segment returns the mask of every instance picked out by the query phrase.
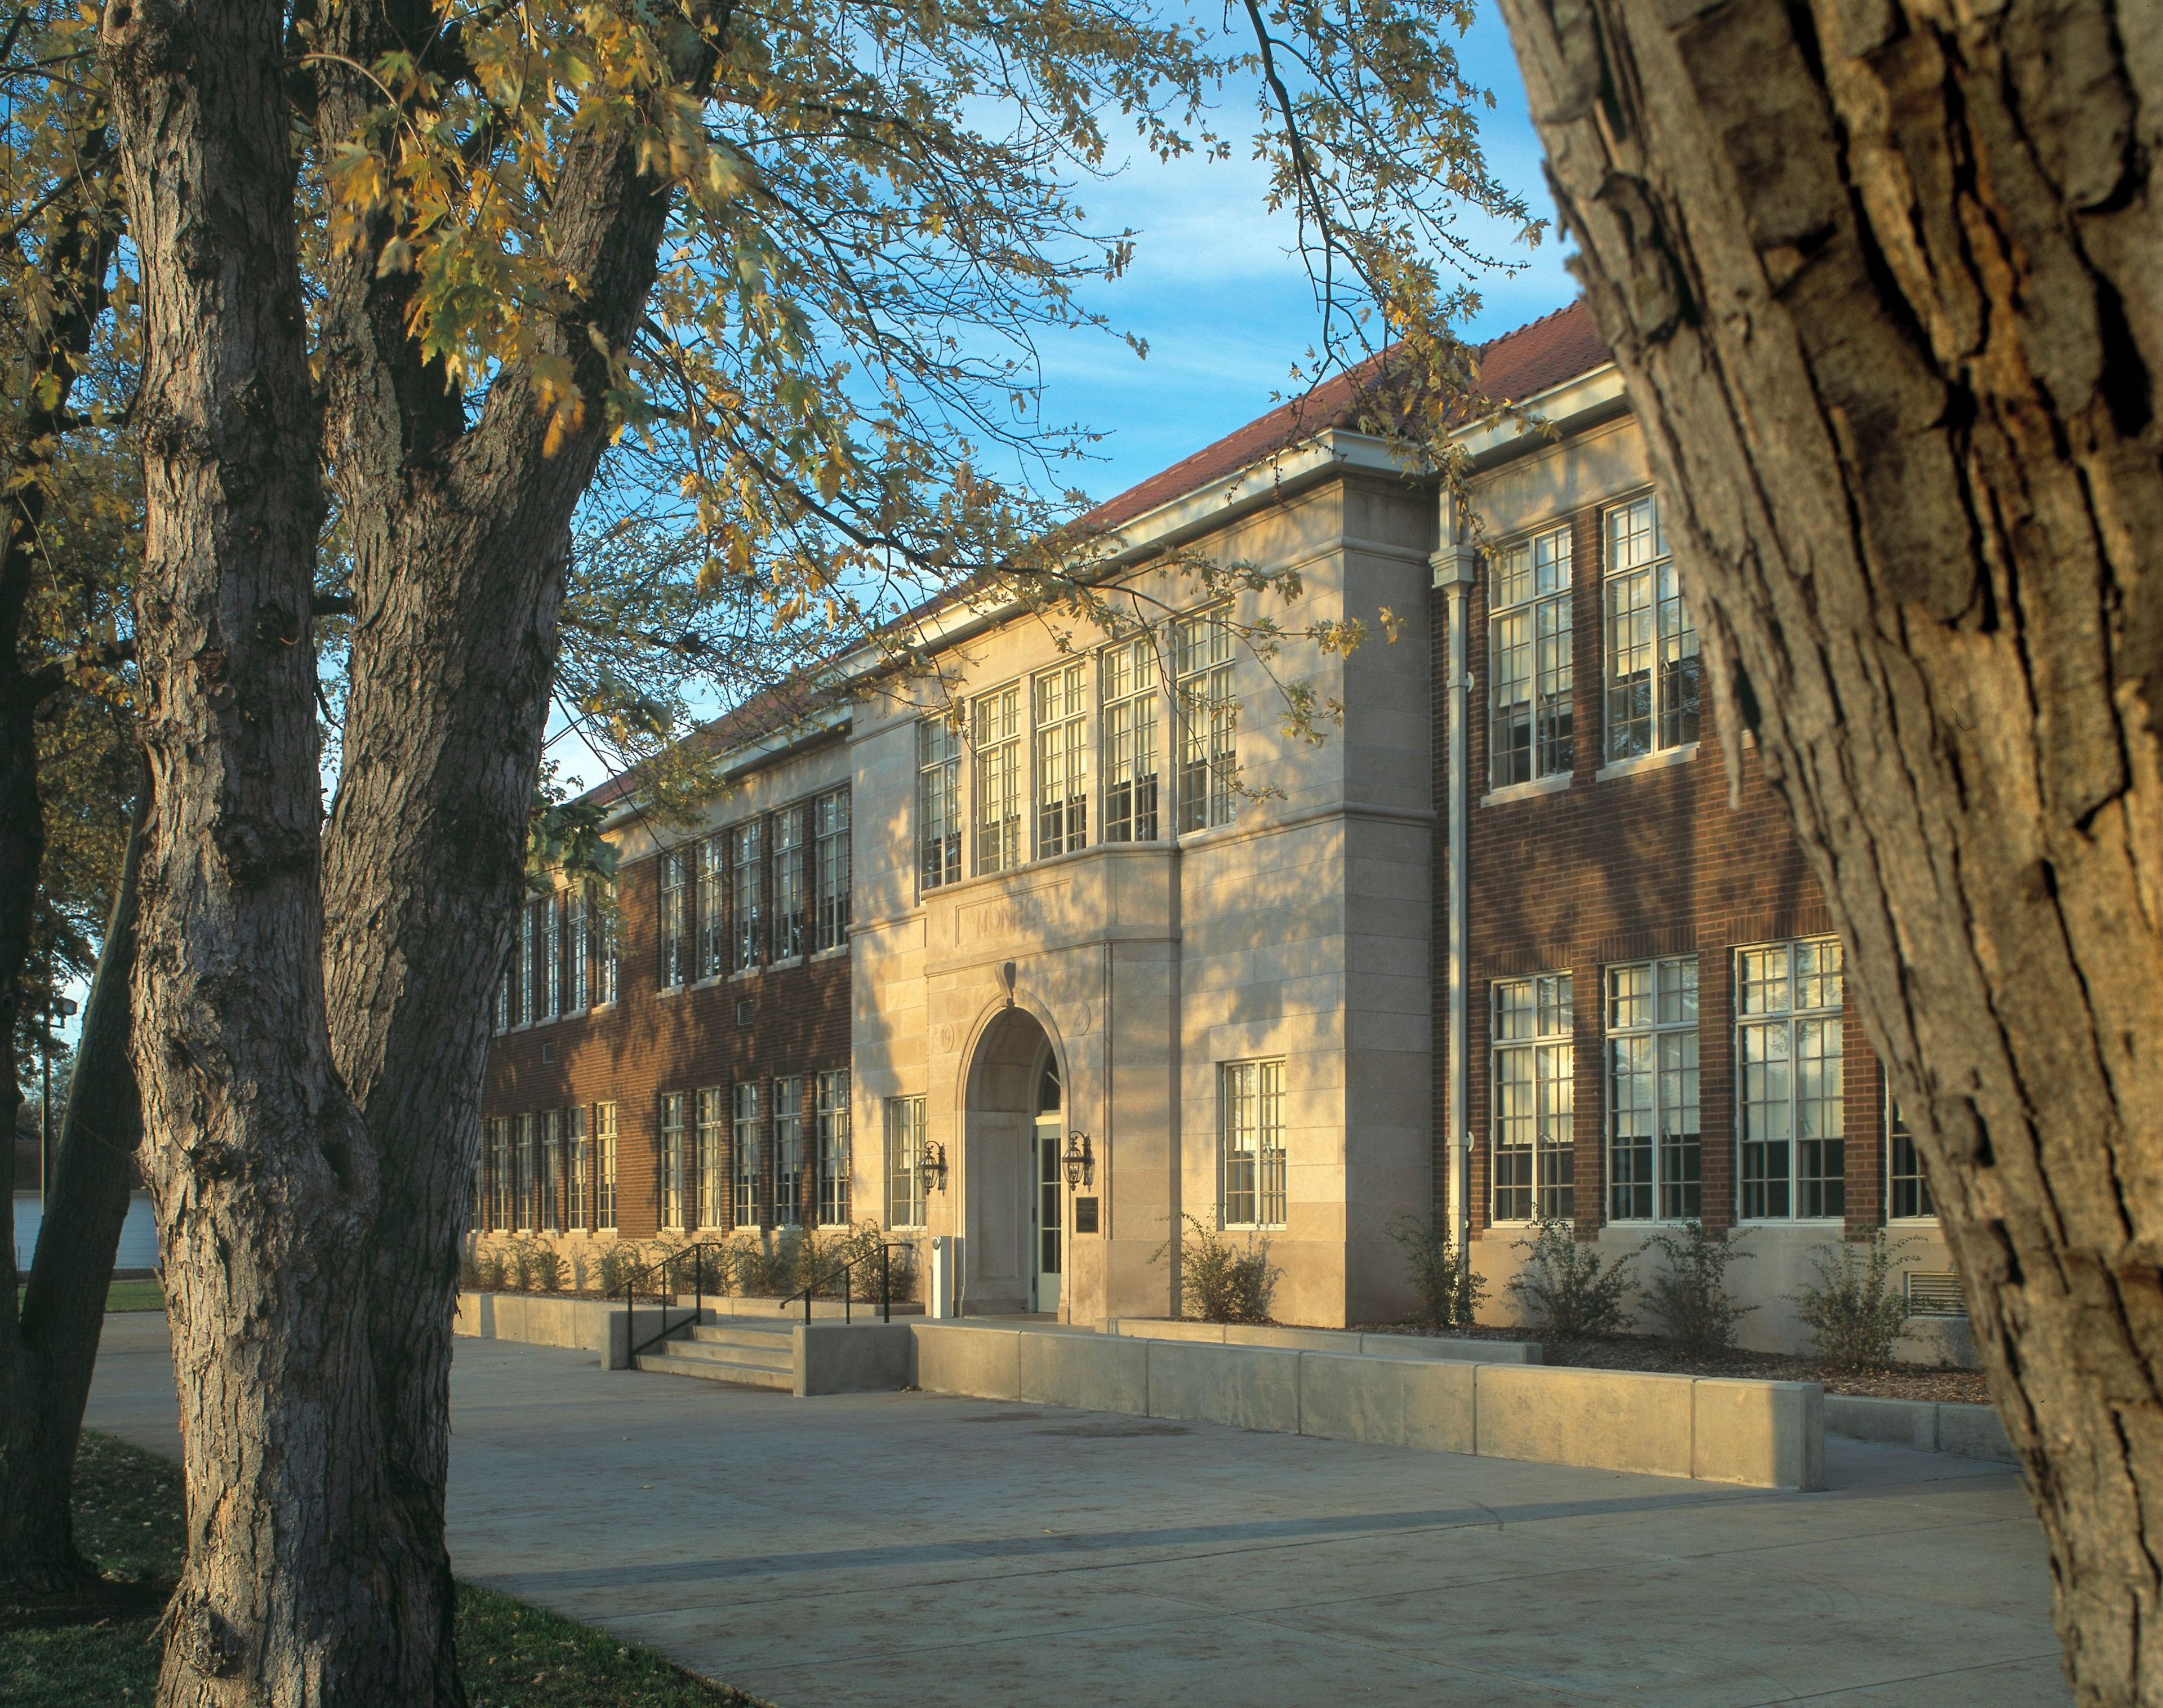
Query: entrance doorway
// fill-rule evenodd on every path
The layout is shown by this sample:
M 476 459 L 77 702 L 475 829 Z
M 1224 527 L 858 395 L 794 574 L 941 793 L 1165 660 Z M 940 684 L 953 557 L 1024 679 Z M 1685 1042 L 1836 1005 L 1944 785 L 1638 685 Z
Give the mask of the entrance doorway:
M 968 1314 L 1054 1312 L 1061 1307 L 1066 1254 L 1062 1161 L 1065 1133 L 1063 1075 L 1050 1039 L 1034 1016 L 1017 1007 L 998 1014 L 976 1045 L 967 1082 L 963 1167 L 961 1307 Z

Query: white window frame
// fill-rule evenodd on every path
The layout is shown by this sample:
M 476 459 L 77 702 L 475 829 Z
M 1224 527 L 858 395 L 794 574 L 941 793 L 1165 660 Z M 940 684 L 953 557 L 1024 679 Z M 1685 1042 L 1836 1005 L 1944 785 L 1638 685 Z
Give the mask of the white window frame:
M 1236 811 L 1238 699 L 1229 606 L 1219 605 L 1180 619 L 1174 626 L 1174 690 L 1181 747 L 1176 804 L 1176 829 L 1180 835 L 1232 823 Z
M 590 1141 L 588 1135 L 587 1111 L 584 1106 L 573 1106 L 563 1112 L 566 1126 L 566 1147 L 568 1160 L 566 1194 L 566 1221 L 570 1229 L 584 1229 L 589 1225 L 589 1183 L 592 1162 Z
M 975 779 L 975 874 L 982 876 L 1016 869 L 1023 862 L 1023 817 L 1026 797 L 1022 687 L 1018 681 L 977 696 L 971 703 L 971 727 Z
M 779 1227 L 801 1227 L 805 1207 L 803 1202 L 804 1083 L 803 1076 L 783 1076 L 773 1079 L 772 1145 L 774 1162 L 773 1223 Z
M 1657 494 L 1647 493 L 1609 507 L 1602 515 L 1603 754 L 1609 766 L 1693 747 L 1699 739 L 1702 688 L 1699 638 L 1681 592 L 1665 537 Z
M 1035 674 L 1030 682 L 1035 750 L 1034 802 L 1035 854 L 1041 860 L 1087 846 L 1088 789 L 1087 739 L 1087 667 L 1085 660 L 1073 659 Z
M 1521 1225 L 1537 1221 L 1570 1222 L 1574 1218 L 1574 984 L 1572 972 L 1558 971 L 1494 980 L 1490 986 L 1490 1220 L 1496 1225 Z M 1527 1178 L 1504 1181 L 1505 1153 L 1515 1162 L 1521 1157 Z M 1503 1142 L 1521 1131 L 1524 1144 Z
M 716 1229 L 729 1225 L 727 1197 L 729 1174 L 725 1161 L 728 1127 L 726 1096 L 723 1087 L 701 1087 L 696 1093 L 696 1151 L 698 1174 L 699 1226 L 703 1229 Z
M 601 1231 L 614 1232 L 617 1226 L 618 1169 L 618 1105 L 611 1100 L 595 1103 L 595 1227 Z
M 621 951 L 621 927 L 619 915 L 612 905 L 600 920 L 598 931 L 600 947 L 598 967 L 600 985 L 598 1007 L 614 1007 L 619 997 Z
M 1569 774 L 1574 762 L 1572 533 L 1567 524 L 1532 534 L 1495 549 L 1489 556 L 1489 788 L 1496 790 Z
M 1103 777 L 1100 839 L 1107 842 L 1155 842 L 1160 836 L 1159 678 L 1154 638 L 1144 636 L 1101 649 L 1098 663 L 1101 768 Z
M 515 1233 L 529 1234 L 534 1231 L 535 1213 L 534 1194 L 534 1174 L 535 1115 L 524 1113 L 516 1118 L 517 1124 L 513 1160 L 515 1178 L 514 1206 Z
M 727 832 L 731 873 L 731 972 L 755 971 L 764 961 L 763 836 L 761 820 L 753 818 L 731 827 Z
M 924 1099 L 921 1095 L 889 1098 L 885 1102 L 887 1204 L 887 1225 L 891 1229 L 920 1229 L 925 1225 L 925 1196 L 920 1170 L 924 1131 Z
M 1605 972 L 1607 1071 L 1608 1222 L 1673 1222 L 1701 1219 L 1703 1161 L 1697 957 L 1689 956 L 1608 965 Z
M 537 1117 L 541 1131 L 538 1228 L 541 1232 L 554 1234 L 563 1231 L 559 1214 L 559 1194 L 562 1165 L 562 1136 L 560 1111 L 550 1110 Z
M 927 716 L 917 723 L 917 788 L 918 885 L 920 893 L 957 883 L 962 875 L 961 853 L 961 736 L 951 723 L 944 716 Z
M 1284 1114 L 1285 1060 L 1281 1056 L 1219 1063 L 1218 1067 L 1219 1143 L 1219 1226 L 1226 1229 L 1281 1229 L 1288 1211 Z
M 1888 1084 L 1883 1102 L 1886 1145 L 1884 1218 L 1888 1223 L 1935 1225 L 1940 1221 L 1926 1173 L 1897 1098 Z M 1895 1208 L 1903 1181 L 1911 1181 L 1919 1208 L 1904 1213 Z M 1900 1146 L 1907 1145 L 1909 1169 L 1900 1169 Z
M 511 1150 L 513 1141 L 512 1118 L 500 1116 L 490 1123 L 490 1212 L 487 1221 L 492 1231 L 508 1231 L 511 1227 L 511 1201 L 513 1186 Z
M 851 794 L 846 788 L 818 797 L 813 804 L 813 950 L 821 953 L 846 946 L 851 914 L 852 856 Z
M 701 981 L 723 977 L 730 971 L 730 935 L 728 927 L 729 871 L 727 839 L 723 834 L 708 836 L 697 844 L 695 861 L 697 904 L 695 973 Z
M 1735 949 L 1735 1067 L 1737 1217 L 1750 1223 L 1845 1221 L 1844 965 L 1837 937 L 1796 939 Z M 1839 1175 L 1825 1173 L 1824 1152 L 1807 1159 L 1805 1147 L 1830 1144 L 1841 1146 Z M 1829 1063 L 1834 1072 L 1829 1090 L 1823 1081 Z M 1815 1160 L 1816 1172 L 1804 1173 L 1805 1160 Z
M 805 951 L 807 932 L 807 904 L 808 814 L 803 804 L 782 808 L 771 816 L 772 918 L 770 940 L 772 961 L 778 963 L 802 958 Z
M 657 935 L 660 960 L 659 986 L 664 989 L 679 988 L 688 982 L 690 941 L 687 915 L 689 893 L 689 849 L 678 848 L 662 854 L 659 882 Z
M 822 1228 L 850 1226 L 849 1192 L 851 1170 L 850 1074 L 847 1069 L 820 1071 L 815 1077 L 815 1130 L 817 1150 L 818 1223 Z
M 529 904 L 521 908 L 520 945 L 517 964 L 517 1025 L 526 1026 L 533 1024 L 535 1006 L 534 972 L 536 955 L 536 919 L 533 907 Z
M 685 1151 L 689 1113 L 689 1093 L 681 1091 L 662 1092 L 656 1151 L 656 1184 L 658 1225 L 663 1231 L 683 1231 L 685 1228 Z
M 581 883 L 573 886 L 566 893 L 566 935 L 568 946 L 568 1013 L 574 1016 L 588 1013 L 591 1007 L 593 912 L 584 884 Z
M 756 1229 L 761 1226 L 760 1134 L 760 1085 L 758 1081 L 738 1081 L 731 1088 L 731 1157 L 734 1197 L 732 1209 L 733 1225 L 740 1229 Z

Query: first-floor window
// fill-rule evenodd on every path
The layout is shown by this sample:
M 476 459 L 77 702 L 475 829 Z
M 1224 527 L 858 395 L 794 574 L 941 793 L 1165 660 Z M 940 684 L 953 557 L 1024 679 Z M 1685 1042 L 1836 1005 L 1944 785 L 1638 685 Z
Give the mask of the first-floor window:
M 567 1219 L 570 1228 L 582 1229 L 589 1226 L 589 1182 L 591 1163 L 590 1144 L 587 1130 L 586 1111 L 583 1107 L 573 1107 L 564 1112 L 568 1168 L 566 1192 Z
M 657 1164 L 658 1204 L 662 1227 L 674 1229 L 684 1226 L 684 1171 L 687 1095 L 680 1092 L 663 1094 Z
M 1745 1219 L 1835 1218 L 1845 1214 L 1841 949 L 1836 939 L 1778 944 L 1736 951 L 1736 1063 L 1740 1109 L 1741 1213 Z
M 1888 1215 L 1893 1219 L 1934 1218 L 1936 1213 L 1917 1147 L 1898 1099 L 1888 1093 L 1887 1123 L 1888 1142 Z
M 1493 988 L 1493 1098 L 1494 1218 L 1497 1222 L 1569 1219 L 1574 1215 L 1574 1060 L 1571 974 L 1558 973 L 1496 982 Z
M 705 1229 L 726 1226 L 728 1174 L 723 1160 L 727 1122 L 724 1089 L 718 1087 L 704 1088 L 698 1094 L 697 1153 L 699 1187 L 699 1224 Z
M 515 1187 L 515 1214 L 517 1232 L 531 1231 L 534 1224 L 533 1183 L 533 1153 L 535 1116 L 524 1114 L 518 1117 L 514 1155 Z
M 469 1231 L 479 1231 L 485 1228 L 485 1205 L 484 1193 L 485 1167 L 485 1150 L 484 1146 L 477 1153 L 470 1177 L 468 1211 Z
M 595 1105 L 596 1227 L 600 1229 L 612 1231 L 616 1228 L 617 1167 L 617 1105 L 610 1101 Z
M 1281 1059 L 1222 1064 L 1220 1070 L 1220 1115 L 1222 1168 L 1222 1219 L 1226 1227 L 1281 1227 L 1286 1220 L 1286 1187 L 1282 1103 L 1284 1064 Z
M 500 1118 L 490 1123 L 490 1174 L 491 1187 L 491 1202 L 489 1221 L 493 1229 L 500 1232 L 511 1226 L 511 1209 L 512 1187 L 512 1123 L 510 1118 Z
M 803 1218 L 802 1182 L 804 1153 L 804 1080 L 799 1077 L 777 1078 L 773 1082 L 774 1222 L 783 1227 L 800 1225 Z
M 821 1071 L 816 1077 L 816 1128 L 818 1154 L 819 1223 L 824 1226 L 846 1226 L 849 1220 L 849 1076 L 846 1069 Z
M 892 1228 L 918 1228 L 924 1223 L 924 1199 L 919 1166 L 924 1140 L 924 1101 L 920 1096 L 888 1098 L 886 1103 L 887 1197 L 887 1223 Z
M 739 1082 L 731 1087 L 734 1177 L 734 1223 L 738 1228 L 755 1228 L 760 1226 L 759 1087 L 757 1082 Z
M 1696 1219 L 1701 1213 L 1697 963 L 1693 956 L 1609 967 L 1606 975 L 1610 1071 L 1610 1218 L 1615 1220 Z
M 548 1111 L 538 1118 L 542 1130 L 540 1175 L 540 1229 L 552 1234 L 561 1230 L 558 1215 L 559 1178 L 562 1158 L 560 1116 L 558 1111 Z

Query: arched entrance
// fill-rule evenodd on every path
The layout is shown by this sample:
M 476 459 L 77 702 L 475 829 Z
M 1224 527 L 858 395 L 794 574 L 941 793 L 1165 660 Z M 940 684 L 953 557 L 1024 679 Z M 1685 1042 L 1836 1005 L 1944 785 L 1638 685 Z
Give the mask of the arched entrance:
M 1062 1076 L 1055 1051 L 1039 1020 L 1022 1009 L 1009 1009 L 996 1017 L 978 1040 L 968 1077 L 963 1160 L 965 1228 L 963 1307 L 972 1313 L 1052 1312 L 1059 1307 L 1064 1267 L 1064 1197 L 1060 1161 L 1064 1137 Z

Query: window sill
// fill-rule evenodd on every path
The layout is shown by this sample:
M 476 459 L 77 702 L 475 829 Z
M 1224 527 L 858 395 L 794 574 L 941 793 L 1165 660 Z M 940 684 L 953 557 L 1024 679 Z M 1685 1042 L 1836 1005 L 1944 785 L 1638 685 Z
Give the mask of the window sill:
M 849 952 L 850 946 L 845 942 L 827 949 L 817 951 L 809 957 L 809 961 L 814 963 L 835 961 L 846 957 Z
M 1684 745 L 1610 762 L 1597 770 L 1593 776 L 1595 782 L 1615 780 L 1647 772 L 1656 771 L 1694 762 L 1699 755 L 1699 742 L 1693 741 Z
M 681 984 L 662 985 L 657 988 L 657 997 L 662 998 L 681 997 L 685 994 L 688 988 Z
M 1941 1227 L 1942 1218 L 1935 1214 L 1914 1217 L 1886 1217 L 1886 1224 L 1888 1228 L 1910 1229 L 1917 1231 L 1936 1231 Z
M 725 982 L 726 975 L 716 974 L 705 977 L 694 982 L 687 988 L 693 990 L 702 990 L 718 987 Z
M 588 1011 L 589 1014 L 595 1015 L 613 1012 L 617 1006 L 616 1001 L 610 1000 L 596 1003 Z
M 768 964 L 768 970 L 777 972 L 792 969 L 804 966 L 805 957 L 800 954 L 776 959 Z
M 735 983 L 747 982 L 756 978 L 766 969 L 761 965 L 736 969 L 727 976 L 727 982 Z
M 1845 1217 L 1794 1218 L 1738 1218 L 1733 1225 L 1741 1229 L 1760 1229 L 1772 1230 L 1791 1228 L 1814 1230 L 1844 1229 L 1846 1225 Z
M 1492 790 L 1481 797 L 1479 805 L 1485 807 L 1563 792 L 1569 787 L 1572 777 L 1567 773 L 1560 773 Z

